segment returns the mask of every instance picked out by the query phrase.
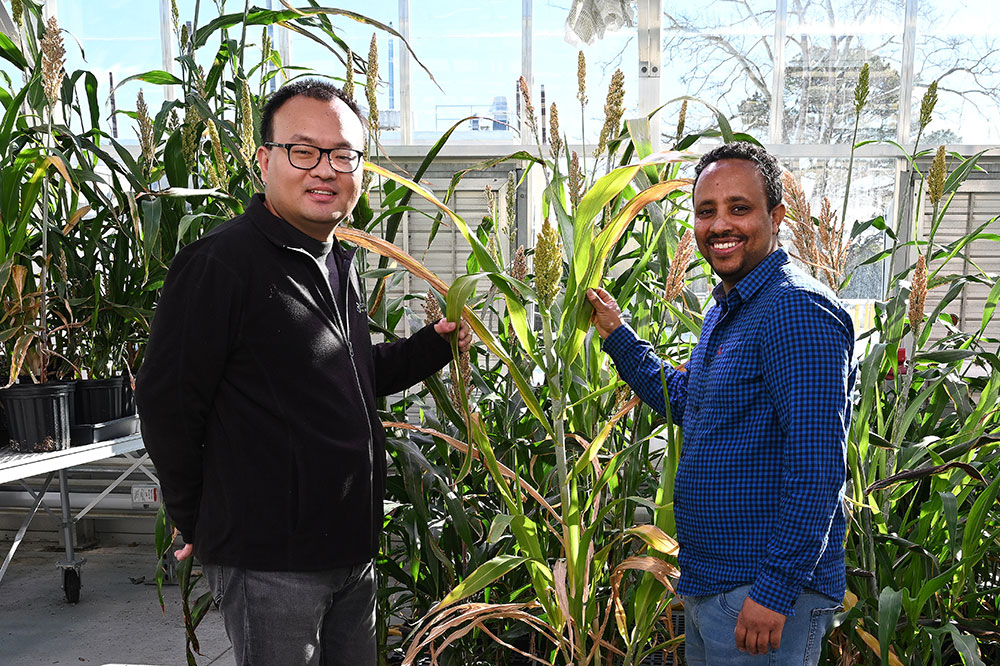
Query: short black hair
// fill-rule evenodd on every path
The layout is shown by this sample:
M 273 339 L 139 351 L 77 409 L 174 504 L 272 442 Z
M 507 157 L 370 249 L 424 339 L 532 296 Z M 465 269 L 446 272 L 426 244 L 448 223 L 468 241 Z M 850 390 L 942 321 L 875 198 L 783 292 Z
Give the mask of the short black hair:
M 717 161 L 728 159 L 740 159 L 749 161 L 755 164 L 764 181 L 765 193 L 769 212 L 782 203 L 783 195 L 782 175 L 783 171 L 776 159 L 760 146 L 746 141 L 737 141 L 720 146 L 710 151 L 702 156 L 695 168 L 695 187 L 703 170 L 709 165 Z
M 275 114 L 286 102 L 295 97 L 302 96 L 323 101 L 341 100 L 355 113 L 361 122 L 364 134 L 364 140 L 367 144 L 368 132 L 367 122 L 356 102 L 352 99 L 340 88 L 328 82 L 318 79 L 298 79 L 281 87 L 269 97 L 262 110 L 261 125 L 261 137 L 264 144 L 273 140 L 273 118 Z

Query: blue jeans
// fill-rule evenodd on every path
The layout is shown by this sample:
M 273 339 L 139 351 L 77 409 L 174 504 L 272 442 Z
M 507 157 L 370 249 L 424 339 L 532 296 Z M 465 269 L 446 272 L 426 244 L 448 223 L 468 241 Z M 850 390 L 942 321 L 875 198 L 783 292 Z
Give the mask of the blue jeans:
M 810 590 L 803 590 L 794 607 L 794 615 L 788 617 L 782 631 L 780 648 L 765 655 L 753 655 L 742 652 L 736 647 L 735 630 L 738 616 L 750 590 L 749 585 L 714 595 L 684 597 L 685 627 L 685 661 L 690 666 L 816 666 L 822 650 L 824 637 L 840 604 L 829 597 Z
M 374 666 L 376 662 L 374 564 L 370 562 L 361 565 L 314 572 L 283 572 L 257 571 L 218 565 L 204 565 L 203 569 L 222 614 L 227 633 L 233 646 L 237 666 Z

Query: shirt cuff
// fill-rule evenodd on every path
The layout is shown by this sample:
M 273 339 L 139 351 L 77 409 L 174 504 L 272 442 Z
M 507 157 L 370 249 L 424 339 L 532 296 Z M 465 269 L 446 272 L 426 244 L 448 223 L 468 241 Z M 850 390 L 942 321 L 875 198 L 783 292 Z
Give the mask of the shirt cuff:
M 794 606 L 801 592 L 801 586 L 790 581 L 778 571 L 765 567 L 758 575 L 751 587 L 749 595 L 756 602 L 774 611 L 789 617 L 794 616 Z
M 602 349 L 613 358 L 617 358 L 620 353 L 630 347 L 639 340 L 638 336 L 628 324 L 623 322 L 620 326 L 613 331 L 602 343 Z

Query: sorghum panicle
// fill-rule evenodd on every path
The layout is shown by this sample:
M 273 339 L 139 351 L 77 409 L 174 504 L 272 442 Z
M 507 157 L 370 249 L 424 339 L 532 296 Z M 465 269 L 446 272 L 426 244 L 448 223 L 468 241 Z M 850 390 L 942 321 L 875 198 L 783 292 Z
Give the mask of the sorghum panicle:
M 862 67 L 859 76 L 854 95 L 856 112 L 860 113 L 866 104 L 869 94 L 869 86 L 870 70 L 867 62 Z
M 597 157 L 606 149 L 608 142 L 617 136 L 622 115 L 624 110 L 623 103 L 625 93 L 624 86 L 624 75 L 618 68 L 613 75 L 608 91 L 605 106 L 605 122 L 600 134 L 599 144 L 593 155 Z
M 562 244 L 557 229 L 546 218 L 542 229 L 537 238 L 534 256 L 535 283 L 540 305 L 546 309 L 550 307 L 559 291 L 563 269 L 562 262 Z
M 922 99 L 919 118 L 919 124 L 920 130 L 924 128 L 932 121 L 932 114 L 938 100 L 937 90 L 938 88 L 938 81 L 934 80 L 928 87 Z
M 511 228 L 515 228 L 516 216 L 516 194 L 517 182 L 514 170 L 508 173 L 505 197 L 506 219 L 506 224 Z
M 926 260 L 924 255 L 919 255 L 917 261 L 913 276 L 909 301 L 908 317 L 912 331 L 915 336 L 919 334 L 919 330 L 924 318 L 924 306 L 927 290 Z
M 688 104 L 688 100 L 684 100 L 682 103 L 678 118 L 676 133 L 676 139 L 678 142 L 682 139 L 685 127 Z
M 515 251 L 510 272 L 511 277 L 521 281 L 525 279 L 527 275 L 527 262 L 525 250 L 523 244 Z
M 136 113 L 138 127 L 136 131 L 138 136 L 142 155 L 148 164 L 152 163 L 155 156 L 155 146 L 153 138 L 153 124 L 148 112 L 148 108 L 145 102 L 142 90 L 138 92 Z
M 41 41 L 42 59 L 42 74 L 44 91 L 51 108 L 59 99 L 59 92 L 65 73 L 63 66 L 65 62 L 65 52 L 61 32 L 56 17 L 52 15 L 47 22 L 45 34 Z
M 688 229 L 684 233 L 678 243 L 674 258 L 669 267 L 664 296 L 667 301 L 673 301 L 682 293 L 685 282 L 685 277 L 693 255 L 695 242 L 692 231 Z
M 225 172 L 225 165 L 221 141 L 216 125 L 210 118 L 206 123 L 209 138 L 213 152 L 214 160 L 214 164 L 210 165 L 209 172 L 209 176 L 213 186 L 218 189 L 222 189 L 224 185 L 223 176 Z
M 346 57 L 346 66 L 345 81 L 343 91 L 349 99 L 354 99 L 354 90 L 355 86 L 354 77 L 354 56 L 352 50 L 348 49 Z
M 425 295 L 423 306 L 425 316 L 424 320 L 426 325 L 432 324 L 443 318 L 443 313 L 433 290 L 429 289 Z
M 557 105 L 553 102 L 550 106 L 550 138 L 549 136 L 550 149 L 553 159 L 558 160 L 562 149 L 562 143 L 559 124 Z
M 256 146 L 254 131 L 254 125 L 252 109 L 251 93 L 247 80 L 241 78 L 239 87 L 240 95 L 240 117 L 239 128 L 241 144 L 241 152 L 248 165 L 252 165 Z
M 524 105 L 525 118 L 529 128 L 533 134 L 537 134 L 537 120 L 535 116 L 535 111 L 532 103 L 529 89 L 525 79 L 522 75 L 519 79 L 519 86 Z
M 938 149 L 932 163 L 928 179 L 928 196 L 932 205 L 937 204 L 943 195 L 944 187 L 947 178 L 946 155 L 945 146 L 941 145 Z
M 578 89 L 577 98 L 581 105 L 581 106 L 585 106 L 588 100 L 586 93 L 586 63 L 584 53 L 581 49 L 578 55 L 578 71 L 577 75 L 578 79 Z
M 462 352 L 459 354 L 458 367 L 458 372 L 460 373 L 466 389 L 466 394 L 470 396 L 472 389 L 472 374 L 471 365 L 468 352 Z M 453 376 L 449 393 L 451 399 L 454 406 L 460 413 L 464 411 L 464 407 L 459 390 L 459 386 L 458 379 Z
M 377 99 L 378 67 L 378 57 L 377 36 L 373 33 L 370 44 L 365 91 L 369 107 L 368 121 L 370 137 L 369 142 L 365 144 L 363 159 L 368 162 L 370 155 L 370 143 L 378 141 L 379 121 Z M 371 172 L 365 171 L 362 177 L 362 191 L 366 193 L 371 182 Z
M 23 5 L 21 0 L 11 0 L 12 18 L 19 29 L 23 27 Z
M 182 133 L 182 147 L 185 161 L 190 171 L 195 171 L 197 164 L 198 145 L 199 137 L 197 126 L 200 121 L 200 116 L 194 105 L 189 103 L 185 105 L 185 112 Z

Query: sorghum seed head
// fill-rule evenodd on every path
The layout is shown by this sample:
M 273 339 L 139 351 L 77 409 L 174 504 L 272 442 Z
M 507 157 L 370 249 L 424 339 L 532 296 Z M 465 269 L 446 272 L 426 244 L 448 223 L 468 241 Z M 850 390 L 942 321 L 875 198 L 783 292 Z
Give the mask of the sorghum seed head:
M 551 156 L 558 161 L 562 148 L 562 140 L 561 140 L 557 105 L 553 102 L 550 106 L 550 139 L 549 137 Z
M 585 106 L 588 100 L 586 93 L 586 63 L 584 53 L 581 49 L 578 55 L 578 70 L 577 74 L 578 80 L 578 89 L 577 98 L 582 106 Z
M 524 105 L 525 118 L 529 128 L 533 134 L 537 134 L 537 120 L 535 116 L 535 111 L 531 101 L 530 92 L 525 78 L 522 75 L 519 79 L 519 86 Z
M 866 104 L 869 94 L 869 86 L 870 70 L 867 62 L 862 66 L 854 93 L 856 113 L 860 113 Z
M 932 204 L 937 204 L 942 197 L 947 176 L 946 155 L 945 147 L 942 144 L 938 149 L 931 166 L 928 181 L 928 195 L 929 199 Z
M 346 68 L 345 81 L 343 91 L 349 99 L 354 99 L 354 90 L 355 86 L 354 77 L 354 58 L 352 50 L 348 49 L 346 59 Z
M 255 147 L 254 126 L 251 96 L 249 85 L 246 79 L 242 78 L 239 81 L 240 101 L 240 121 L 239 126 L 241 145 L 241 152 L 247 164 L 252 166 L 256 145 Z
M 684 128 L 685 130 L 686 117 L 688 106 L 688 100 L 684 100 L 682 103 L 678 118 L 676 134 L 676 140 L 679 142 L 683 136 Z
M 155 156 L 155 146 L 153 138 L 153 124 L 148 112 L 148 108 L 145 102 L 142 90 L 140 89 L 137 99 L 137 106 L 136 111 L 138 128 L 137 132 L 140 144 L 141 153 L 148 163 L 152 162 Z
M 185 107 L 185 111 L 182 132 L 182 145 L 185 161 L 190 171 L 195 171 L 197 164 L 198 142 L 199 138 L 197 126 L 200 121 L 199 114 L 194 105 L 189 103 Z
M 47 22 L 45 34 L 41 41 L 43 86 L 50 108 L 59 100 L 59 92 L 64 76 L 65 51 L 61 32 L 56 17 L 52 15 Z
M 18 28 L 23 28 L 23 5 L 21 0 L 11 0 L 12 17 L 14 22 Z
M 546 218 L 541 232 L 537 236 L 534 259 L 535 277 L 535 283 L 540 305 L 546 308 L 550 307 L 559 291 L 563 268 L 562 264 L 561 241 L 559 234 L 555 227 Z
M 424 299 L 423 307 L 425 314 L 425 324 L 431 324 L 437 322 L 444 316 L 438 301 L 433 290 L 428 289 Z
M 376 90 L 378 82 L 378 52 L 377 39 L 374 33 L 371 39 L 368 61 L 368 65 L 366 85 L 366 94 L 369 107 L 369 122 L 370 130 L 373 134 L 379 131 L 378 112 Z
M 928 87 L 922 99 L 919 118 L 919 126 L 921 130 L 927 126 L 932 121 L 932 114 L 938 100 L 937 90 L 938 88 L 938 81 L 934 80 Z
M 600 134 L 599 144 L 594 153 L 595 158 L 603 153 L 609 141 L 616 137 L 623 112 L 623 102 L 625 93 L 624 86 L 624 75 L 618 68 L 613 75 L 607 94 L 605 106 L 605 122 Z
M 919 330 L 924 318 L 924 306 L 927 290 L 926 260 L 924 255 L 919 255 L 917 261 L 913 276 L 911 290 L 909 300 L 909 306 L 908 317 L 912 331 L 915 336 L 919 334 Z
M 214 187 L 221 189 L 224 185 L 223 175 L 226 169 L 221 142 L 217 127 L 213 121 L 210 119 L 206 122 L 206 126 L 212 148 L 214 160 L 214 164 L 210 166 L 209 171 L 210 179 Z
M 670 264 L 666 283 L 664 296 L 667 301 L 673 301 L 680 295 L 683 290 L 686 274 L 693 256 L 694 248 L 694 235 L 689 228 L 684 233 L 679 241 L 673 260 Z
M 525 250 L 523 245 L 520 245 L 515 252 L 511 267 L 510 274 L 513 278 L 523 281 L 527 275 L 527 262 Z
M 505 195 L 506 223 L 508 226 L 513 227 L 516 219 L 516 191 L 517 185 L 516 176 L 514 171 L 509 171 L 507 179 L 507 183 Z

